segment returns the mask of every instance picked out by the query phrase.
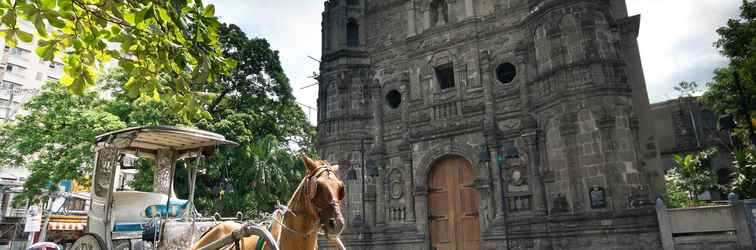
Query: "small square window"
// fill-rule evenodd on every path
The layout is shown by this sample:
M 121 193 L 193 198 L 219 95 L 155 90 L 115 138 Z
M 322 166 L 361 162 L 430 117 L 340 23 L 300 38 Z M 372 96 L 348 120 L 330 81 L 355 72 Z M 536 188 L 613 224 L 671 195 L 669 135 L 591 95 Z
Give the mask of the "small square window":
M 435 68 L 436 77 L 438 81 L 439 84 L 439 88 L 442 90 L 451 88 L 455 87 L 454 70 L 454 69 L 452 64 L 449 64 L 441 66 Z

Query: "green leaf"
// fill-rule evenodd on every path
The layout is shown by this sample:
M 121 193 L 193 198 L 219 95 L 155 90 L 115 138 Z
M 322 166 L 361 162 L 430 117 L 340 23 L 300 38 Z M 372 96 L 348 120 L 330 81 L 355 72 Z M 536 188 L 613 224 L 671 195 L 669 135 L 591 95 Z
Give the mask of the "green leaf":
M 110 5 L 110 9 L 113 15 L 118 18 L 121 19 L 122 19 L 125 17 L 119 8 L 118 4 L 114 3 L 111 3 Z
M 225 57 L 224 62 L 228 68 L 233 69 L 237 67 L 238 62 L 232 58 L 226 58 Z
M 50 24 L 52 26 L 56 28 L 61 29 L 65 28 L 67 26 L 65 22 L 61 19 L 59 17 L 56 13 L 46 12 L 45 13 L 45 17 Z
M 0 19 L 4 25 L 5 24 L 8 27 L 16 27 L 17 17 L 16 11 L 13 9 L 11 9 L 3 15 L 1 19 Z
M 166 23 L 171 22 L 171 18 L 166 9 L 162 8 L 157 8 L 157 11 L 158 9 L 160 19 L 162 19 L 164 23 Z
M 51 10 L 55 8 L 56 4 L 56 0 L 41 0 L 41 5 L 40 7 L 44 9 Z
M 38 42 L 38 46 L 35 50 L 36 54 L 41 58 L 48 61 L 52 61 L 55 57 L 56 47 L 54 42 L 53 42 L 41 40 Z
M 213 17 L 215 14 L 215 6 L 212 4 L 210 4 L 205 7 L 203 14 L 206 17 Z
M 33 41 L 33 35 L 29 33 L 22 30 L 18 30 L 17 33 L 18 38 L 22 41 L 28 43 L 29 43 Z
M 127 12 L 123 14 L 124 18 L 123 16 L 124 21 L 125 21 L 130 25 L 135 25 L 136 23 L 136 17 L 135 13 Z
M 39 35 L 44 38 L 48 37 L 47 28 L 46 30 L 46 25 L 42 16 L 38 14 L 36 15 L 35 15 L 33 19 L 33 23 Z
M 6 45 L 12 48 L 13 48 L 17 47 L 16 32 L 16 30 L 8 30 L 6 31 L 5 32 L 5 41 Z

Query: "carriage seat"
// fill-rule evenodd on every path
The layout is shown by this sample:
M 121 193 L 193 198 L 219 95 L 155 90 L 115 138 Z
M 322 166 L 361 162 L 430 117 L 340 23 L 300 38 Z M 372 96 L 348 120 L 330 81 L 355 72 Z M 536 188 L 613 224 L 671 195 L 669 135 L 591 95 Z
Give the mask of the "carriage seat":
M 165 204 L 168 202 L 168 195 L 158 193 L 131 191 L 118 191 L 113 193 L 113 197 L 114 205 L 112 214 L 113 214 L 114 227 L 113 231 L 120 232 L 127 232 L 142 231 L 142 225 L 149 221 L 149 219 L 158 216 L 176 216 L 181 214 L 186 207 L 187 201 L 175 198 L 171 198 L 171 209 L 167 209 Z

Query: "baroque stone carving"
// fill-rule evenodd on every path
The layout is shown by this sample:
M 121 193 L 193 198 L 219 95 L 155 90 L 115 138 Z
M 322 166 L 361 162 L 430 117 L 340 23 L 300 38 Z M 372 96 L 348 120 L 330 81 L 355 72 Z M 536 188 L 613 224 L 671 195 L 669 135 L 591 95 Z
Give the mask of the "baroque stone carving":
M 393 169 L 390 174 L 389 177 L 390 193 L 390 197 L 393 199 L 399 199 L 403 196 L 402 177 L 401 171 L 398 169 Z
M 498 123 L 498 127 L 500 131 L 504 132 L 514 130 L 520 128 L 521 122 L 521 120 L 519 119 L 511 119 L 509 120 L 505 120 Z
M 510 212 L 519 212 L 530 211 L 532 206 L 531 205 L 531 196 L 518 196 L 514 197 L 510 197 L 508 200 L 508 208 Z

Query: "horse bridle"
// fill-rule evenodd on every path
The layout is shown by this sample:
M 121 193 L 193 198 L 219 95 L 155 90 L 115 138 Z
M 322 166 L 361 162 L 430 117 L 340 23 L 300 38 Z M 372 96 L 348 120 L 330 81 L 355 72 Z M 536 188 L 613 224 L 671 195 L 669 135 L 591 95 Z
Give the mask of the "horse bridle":
M 284 230 L 307 237 L 314 231 L 319 229 L 320 220 L 323 216 L 322 214 L 328 207 L 335 211 L 340 208 L 340 201 L 331 200 L 326 207 L 322 207 L 313 201 L 317 193 L 317 179 L 324 174 L 331 174 L 336 175 L 336 172 L 332 166 L 326 162 L 323 166 L 316 168 L 307 178 L 307 183 L 304 183 L 306 202 L 309 202 L 314 207 L 316 217 L 313 224 L 313 228 L 307 232 L 301 232 L 298 230 L 287 227 L 282 221 L 278 221 L 274 216 L 274 221 L 281 226 Z M 279 206 L 279 210 L 283 213 L 283 216 L 290 213 L 294 216 L 298 216 L 299 211 L 295 212 L 290 210 L 284 206 Z M 336 215 L 335 213 L 333 218 L 329 218 L 329 221 L 335 220 Z M 343 187 L 342 188 L 339 192 L 344 192 Z
M 333 167 L 326 162 L 324 165 L 318 168 L 312 173 L 308 179 L 308 182 L 306 186 L 306 197 L 310 200 L 308 200 L 315 208 L 316 215 L 318 220 L 324 217 L 323 212 L 329 210 L 327 209 L 332 209 L 332 211 L 337 211 L 340 207 L 340 201 L 344 194 L 342 193 L 344 192 L 343 187 L 340 187 L 339 194 L 339 199 L 330 201 L 324 206 L 322 206 L 316 202 L 314 200 L 317 194 L 317 180 L 325 174 L 329 175 L 333 174 L 336 177 L 336 173 Z M 334 215 L 334 218 L 329 218 L 329 220 L 334 220 L 336 215 Z

